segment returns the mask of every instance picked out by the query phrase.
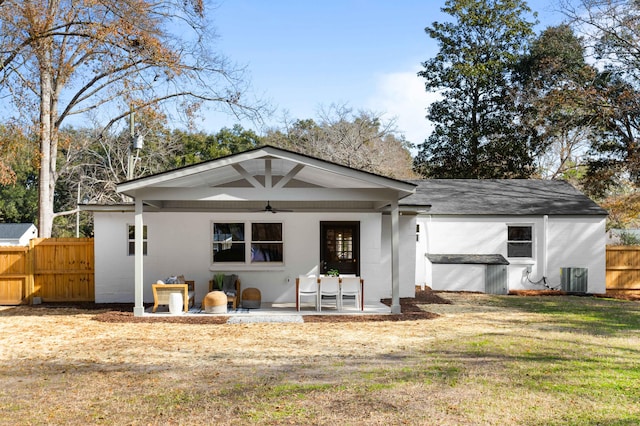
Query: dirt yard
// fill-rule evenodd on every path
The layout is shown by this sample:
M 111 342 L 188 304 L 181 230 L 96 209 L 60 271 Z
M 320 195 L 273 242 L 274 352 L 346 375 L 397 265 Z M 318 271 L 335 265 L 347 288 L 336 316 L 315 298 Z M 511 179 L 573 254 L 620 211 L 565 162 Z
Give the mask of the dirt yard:
M 422 379 L 415 383 L 411 371 L 424 366 L 425 351 L 438 341 L 463 341 L 471 336 L 520 333 L 519 327 L 537 323 L 535 315 L 508 310 L 483 302 L 491 296 L 476 294 L 448 294 L 442 297 L 430 292 L 420 292 L 415 300 L 402 300 L 403 315 L 361 317 L 347 316 L 306 317 L 303 324 L 220 324 L 212 319 L 168 318 L 162 322 L 132 317 L 130 312 L 115 310 L 94 310 L 89 307 L 11 307 L 0 311 L 0 400 L 1 424 L 341 424 L 475 424 L 468 413 L 456 411 L 462 398 L 472 400 L 480 395 L 453 394 L 448 386 L 435 395 L 430 380 Z M 504 412 L 488 413 L 484 424 L 501 424 Z

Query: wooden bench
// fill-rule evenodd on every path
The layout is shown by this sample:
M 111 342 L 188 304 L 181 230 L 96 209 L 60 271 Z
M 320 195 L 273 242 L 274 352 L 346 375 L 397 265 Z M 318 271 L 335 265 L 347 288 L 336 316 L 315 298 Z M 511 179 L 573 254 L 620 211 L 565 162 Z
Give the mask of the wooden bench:
M 154 304 L 152 312 L 155 313 L 159 305 L 168 305 L 171 292 L 172 293 L 181 293 L 183 297 L 183 301 L 184 311 L 188 313 L 188 309 L 194 305 L 195 297 L 195 293 L 194 289 L 195 285 L 195 281 L 188 281 L 186 279 L 184 284 L 152 284 L 152 288 L 154 299 Z

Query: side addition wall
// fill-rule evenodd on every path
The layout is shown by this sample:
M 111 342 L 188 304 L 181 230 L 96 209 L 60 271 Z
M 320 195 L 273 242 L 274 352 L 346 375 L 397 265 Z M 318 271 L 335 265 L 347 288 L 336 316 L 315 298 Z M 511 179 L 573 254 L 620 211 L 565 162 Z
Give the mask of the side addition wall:
M 545 217 L 535 216 L 501 217 L 479 216 L 422 216 L 417 219 L 421 229 L 420 239 L 416 244 L 416 278 L 420 285 L 422 278 L 425 284 L 436 290 L 484 291 L 484 266 L 472 265 L 432 265 L 426 258 L 426 254 L 502 254 L 510 263 L 508 270 L 509 290 L 536 289 L 546 289 L 540 281 L 545 277 L 548 286 L 560 288 L 560 267 L 588 268 L 588 292 L 598 294 L 605 292 L 605 218 L 601 216 L 575 216 L 549 217 L 545 224 Z M 533 258 L 507 258 L 507 229 L 508 225 L 531 225 L 533 229 Z

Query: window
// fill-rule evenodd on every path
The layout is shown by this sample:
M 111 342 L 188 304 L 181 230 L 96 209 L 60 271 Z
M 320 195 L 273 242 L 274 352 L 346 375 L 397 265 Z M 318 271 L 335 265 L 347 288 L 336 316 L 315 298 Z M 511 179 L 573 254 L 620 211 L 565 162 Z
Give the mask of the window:
M 131 256 L 135 255 L 135 225 L 128 225 L 128 255 Z M 143 227 L 143 255 L 147 255 L 147 250 L 148 246 L 147 239 L 147 227 L 145 224 Z
M 520 225 L 518 226 L 508 226 L 507 251 L 507 256 L 510 257 L 529 258 L 533 257 L 533 237 L 532 226 Z
M 213 262 L 245 262 L 245 232 L 244 223 L 214 223 L 213 228 Z
M 273 262 L 283 262 L 283 228 L 282 223 L 213 223 L 213 262 L 232 262 L 244 264 L 261 264 Z
M 283 250 L 282 227 L 282 223 L 252 223 L 251 244 L 251 262 L 283 262 Z

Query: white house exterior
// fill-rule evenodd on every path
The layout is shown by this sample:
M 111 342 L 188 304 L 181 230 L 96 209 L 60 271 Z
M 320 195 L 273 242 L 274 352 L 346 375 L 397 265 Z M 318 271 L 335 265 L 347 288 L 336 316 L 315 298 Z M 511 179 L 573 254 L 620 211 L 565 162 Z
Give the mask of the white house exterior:
M 416 283 L 438 290 L 504 293 L 514 290 L 557 288 L 571 290 L 562 286 L 561 269 L 567 281 L 567 274 L 577 274 L 586 281 L 586 287 L 579 290 L 596 294 L 605 293 L 606 211 L 601 208 L 566 182 L 542 180 L 450 180 L 417 181 L 416 194 L 403 200 L 402 204 L 431 204 L 416 220 Z M 492 267 L 499 274 L 504 269 L 504 285 L 489 289 L 487 269 Z
M 135 303 L 134 314 L 143 315 L 143 304 L 153 302 L 151 284 L 170 276 L 183 275 L 196 283 L 196 303 L 208 292 L 208 282 L 218 272 L 238 274 L 244 287 L 259 288 L 263 302 L 295 302 L 295 277 L 304 274 L 322 274 L 335 267 L 342 273 L 359 275 L 365 279 L 365 302 L 378 302 L 383 298 L 392 298 L 391 312 L 399 312 L 399 297 L 414 297 L 416 285 L 426 285 L 436 290 L 506 293 L 510 290 L 555 288 L 561 285 L 560 269 L 584 279 L 584 293 L 605 293 L 605 211 L 567 183 L 559 181 L 516 180 L 431 180 L 407 182 L 386 178 L 277 148 L 265 147 L 123 183 L 117 189 L 135 200 L 135 204 L 83 207 L 94 212 L 95 254 L 95 302 L 100 303 Z
M 0 223 L 0 246 L 29 246 L 29 241 L 33 238 L 37 238 L 38 234 L 36 226 L 31 223 Z
M 342 273 L 360 275 L 365 281 L 364 302 L 392 298 L 391 312 L 400 312 L 399 297 L 412 297 L 415 293 L 415 243 L 405 237 L 414 235 L 415 217 L 400 215 L 399 201 L 415 192 L 415 184 L 375 175 L 277 148 L 265 147 L 123 183 L 117 190 L 135 199 L 134 205 L 102 206 L 84 206 L 94 212 L 95 258 L 95 299 L 97 303 L 135 302 L 134 314 L 143 315 L 143 303 L 152 302 L 151 283 L 179 273 L 196 282 L 196 298 L 198 303 L 208 291 L 208 281 L 217 273 L 233 273 L 240 277 L 243 287 L 259 288 L 263 302 L 295 301 L 295 278 L 302 274 L 322 274 L 335 267 Z
M 360 225 L 360 274 L 365 280 L 365 297 L 367 301 L 378 301 L 382 298 L 391 298 L 390 235 L 390 219 L 382 214 L 365 212 L 349 213 L 282 212 L 275 215 L 267 213 L 150 212 L 145 214 L 144 224 L 147 228 L 147 254 L 144 258 L 144 303 L 152 302 L 151 284 L 170 276 L 184 274 L 186 278 L 195 281 L 198 304 L 208 291 L 208 281 L 218 272 L 234 273 L 240 277 L 243 288 L 252 287 L 260 289 L 263 302 L 295 302 L 295 278 L 302 274 L 320 274 L 320 223 L 325 222 L 354 222 Z M 134 299 L 134 256 L 129 255 L 128 228 L 134 224 L 134 212 L 128 206 L 117 206 L 122 211 L 94 211 L 95 255 L 95 302 L 100 303 L 131 303 Z M 214 222 L 231 223 L 283 223 L 284 263 L 276 266 L 260 265 L 233 265 L 229 263 L 219 266 L 212 264 L 212 227 Z M 414 262 L 400 269 L 400 297 L 412 297 L 414 293 Z M 404 244 L 401 248 L 401 259 L 414 259 L 413 244 Z M 409 236 L 413 228 L 403 216 L 400 221 L 400 231 Z

